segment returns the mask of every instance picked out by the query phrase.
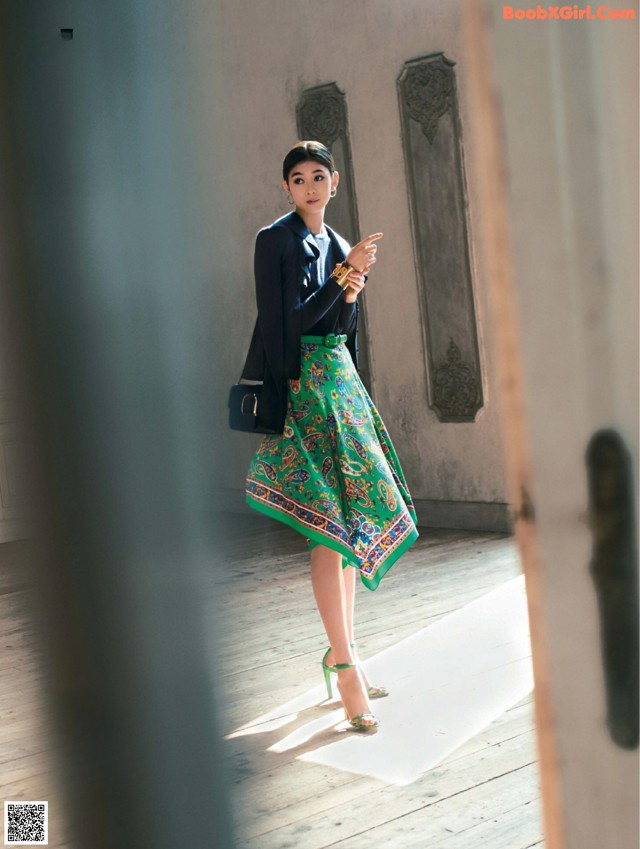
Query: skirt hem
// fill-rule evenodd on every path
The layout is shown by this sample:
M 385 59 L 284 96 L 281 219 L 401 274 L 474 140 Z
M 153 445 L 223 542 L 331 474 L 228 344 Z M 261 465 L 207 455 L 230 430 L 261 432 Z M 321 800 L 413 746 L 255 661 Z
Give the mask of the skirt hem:
M 324 545 L 341 554 L 348 565 L 358 569 L 363 585 L 370 590 L 375 590 L 384 576 L 405 551 L 415 542 L 419 535 L 418 530 L 414 527 L 407 536 L 380 565 L 372 578 L 365 577 L 360 570 L 351 550 L 332 537 L 328 537 L 301 523 L 292 515 L 284 513 L 257 500 L 247 493 L 244 498 L 249 506 L 259 512 L 285 524 L 315 543 Z

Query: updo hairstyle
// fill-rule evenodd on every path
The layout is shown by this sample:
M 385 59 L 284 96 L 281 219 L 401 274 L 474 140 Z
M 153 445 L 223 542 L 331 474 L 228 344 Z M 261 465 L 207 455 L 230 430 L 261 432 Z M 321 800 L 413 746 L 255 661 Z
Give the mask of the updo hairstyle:
M 326 167 L 332 176 L 336 169 L 334 160 L 332 155 L 328 148 L 320 142 L 311 140 L 304 140 L 297 143 L 286 155 L 283 162 L 283 180 L 288 183 L 289 175 L 295 166 L 304 161 L 314 161 Z

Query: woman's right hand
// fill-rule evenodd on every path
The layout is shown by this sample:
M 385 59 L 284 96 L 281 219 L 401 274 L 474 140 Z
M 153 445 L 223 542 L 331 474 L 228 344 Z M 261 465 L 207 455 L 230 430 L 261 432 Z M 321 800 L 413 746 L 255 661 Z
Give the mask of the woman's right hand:
M 356 244 L 350 251 L 345 260 L 347 264 L 359 271 L 373 264 L 376 260 L 377 245 L 374 243 L 384 235 L 381 233 L 377 233 L 367 237 Z
M 345 302 L 352 303 L 356 301 L 358 296 L 364 288 L 365 284 L 365 277 L 368 273 L 370 266 L 366 266 L 362 271 L 351 270 L 346 278 L 348 285 L 345 290 L 344 298 Z

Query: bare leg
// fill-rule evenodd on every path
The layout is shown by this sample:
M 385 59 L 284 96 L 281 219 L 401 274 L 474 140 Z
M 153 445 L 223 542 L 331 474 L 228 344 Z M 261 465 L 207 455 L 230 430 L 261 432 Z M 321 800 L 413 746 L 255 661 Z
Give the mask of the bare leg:
M 343 576 L 341 555 L 322 545 L 316 545 L 311 552 L 311 575 L 313 590 L 320 615 L 330 644 L 333 650 L 333 663 L 342 664 L 356 662 L 350 645 L 352 635 L 349 630 L 349 619 L 347 607 L 347 590 Z M 370 711 L 365 685 L 360 675 L 358 667 L 338 670 L 338 688 L 347 713 L 351 717 Z
M 354 663 L 350 645 L 351 641 L 348 626 L 346 593 L 342 573 L 342 559 L 340 554 L 322 545 L 315 545 L 311 552 L 311 577 L 313 590 L 317 606 L 334 655 L 334 661 L 340 663 Z
M 343 586 L 343 593 L 345 609 L 346 627 L 350 645 L 355 642 L 354 631 L 354 616 L 356 573 L 356 569 L 348 565 L 346 568 L 341 568 L 340 573 L 341 579 Z M 334 653 L 333 651 L 327 656 L 326 663 L 331 666 L 335 664 Z M 351 649 L 352 656 L 355 658 L 355 651 Z M 333 649 L 333 643 L 330 642 Z
M 350 644 L 355 643 L 354 621 L 355 595 L 358 573 L 356 569 L 350 566 L 348 566 L 341 571 L 343 581 L 347 629 L 349 636 L 349 640 Z M 359 666 L 360 675 L 370 697 L 378 698 L 383 695 L 387 695 L 388 691 L 383 687 L 371 685 L 360 663 L 357 653 L 357 649 L 352 646 L 351 649 L 354 660 Z M 326 663 L 330 666 L 334 664 L 334 651 L 327 654 Z
M 342 570 L 343 581 L 345 588 L 346 609 L 347 617 L 347 626 L 351 644 L 355 642 L 354 627 L 355 592 L 356 582 L 356 575 L 357 571 L 354 567 L 348 566 Z

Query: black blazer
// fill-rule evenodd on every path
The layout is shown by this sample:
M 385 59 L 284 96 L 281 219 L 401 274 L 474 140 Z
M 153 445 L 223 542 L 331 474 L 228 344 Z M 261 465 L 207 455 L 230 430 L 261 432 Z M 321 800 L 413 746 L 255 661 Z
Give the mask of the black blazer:
M 241 379 L 263 382 L 258 418 L 262 426 L 276 433 L 283 431 L 288 399 L 288 380 L 299 378 L 301 369 L 300 337 L 309 331 L 345 293 L 332 277 L 312 292 L 310 268 L 319 256 L 318 247 L 301 217 L 294 210 L 258 232 L 255 245 L 254 268 L 258 315 Z M 331 266 L 345 259 L 351 247 L 344 239 L 327 226 L 331 247 Z M 352 326 L 346 343 L 354 363 L 358 368 L 357 335 L 358 304 L 350 305 L 343 302 L 344 312 L 355 310 L 355 320 L 346 322 Z

